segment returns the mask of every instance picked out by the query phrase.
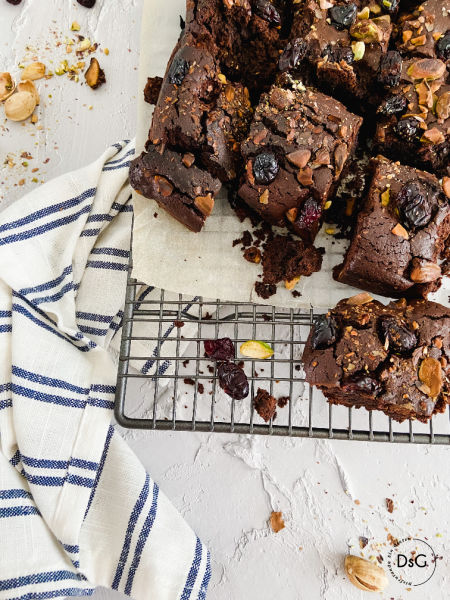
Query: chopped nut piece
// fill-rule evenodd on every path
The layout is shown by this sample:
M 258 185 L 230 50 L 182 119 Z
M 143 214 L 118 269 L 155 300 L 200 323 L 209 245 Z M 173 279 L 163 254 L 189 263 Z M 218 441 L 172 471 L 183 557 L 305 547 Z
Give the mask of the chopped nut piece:
M 364 57 L 365 51 L 365 42 L 361 41 L 356 41 L 358 42 L 352 42 L 351 46 L 355 62 L 356 61 L 360 61 Z
M 210 192 L 205 196 L 199 196 L 195 198 L 194 203 L 198 210 L 205 216 L 210 216 L 213 210 L 214 206 L 214 200 Z
M 270 517 L 270 524 L 272 529 L 274 533 L 277 533 L 286 527 L 282 516 L 282 512 L 272 512 L 271 516 Z
M 34 62 L 24 68 L 21 74 L 21 80 L 30 80 L 32 81 L 40 79 L 45 76 L 46 68 L 44 64 L 39 62 Z
M 295 277 L 291 280 L 287 280 L 283 283 L 285 283 L 285 288 L 290 291 L 294 289 L 300 280 L 300 276 L 296 277 Z
M 372 301 L 373 297 L 369 294 L 366 292 L 362 292 L 350 298 L 346 301 L 348 305 L 353 306 L 358 306 L 366 304 Z
M 255 340 L 249 340 L 241 345 L 240 349 L 240 353 L 244 356 L 251 358 L 260 359 L 266 359 L 271 357 L 274 353 L 274 352 L 270 345 L 264 342 Z
M 245 250 L 243 255 L 245 259 L 249 262 L 253 263 L 258 264 L 261 262 L 262 255 L 260 249 L 255 247 L 256 246 L 251 246 Z
M 388 585 L 388 579 L 383 569 L 377 565 L 371 562 L 358 557 L 348 555 L 345 560 L 345 570 L 349 580 L 355 586 L 361 590 L 373 592 L 382 592 Z
M 434 263 L 429 262 L 427 263 L 419 264 L 413 267 L 410 275 L 410 279 L 416 283 L 429 283 L 437 280 L 442 274 L 441 269 L 439 265 Z
M 368 19 L 358 21 L 353 25 L 351 26 L 350 31 L 351 36 L 366 43 L 381 42 L 383 39 L 383 31 L 372 19 Z
M 165 197 L 169 197 L 172 194 L 173 190 L 173 185 L 165 178 L 161 176 L 155 174 L 154 179 L 158 193 Z
M 299 148 L 299 149 L 287 155 L 286 157 L 292 164 L 300 169 L 306 166 L 311 156 L 311 151 L 306 148 Z
M 388 187 L 381 195 L 381 203 L 383 207 L 387 207 L 389 205 L 390 201 L 390 191 Z
M 85 74 L 85 78 L 87 83 L 92 89 L 96 89 L 106 81 L 104 71 L 101 69 L 97 59 L 95 58 L 91 58 L 90 64 Z
M 440 144 L 444 142 L 445 142 L 445 137 L 444 135 L 439 129 L 435 128 L 431 128 L 424 133 L 421 139 L 421 141 L 429 142 L 430 143 L 434 145 Z
M 386 507 L 389 513 L 393 513 L 394 509 L 394 503 L 392 499 L 388 498 L 386 498 Z
M 187 153 L 183 155 L 182 160 L 183 164 L 188 168 L 189 168 L 194 164 L 195 160 L 195 156 L 191 153 Z
M 5 116 L 12 121 L 22 121 L 30 117 L 33 112 L 36 105 L 36 100 L 33 94 L 25 91 L 18 92 L 9 97 L 5 102 Z
M 4 101 L 10 96 L 11 96 L 15 89 L 15 85 L 11 77 L 10 73 L 6 72 L 2 72 L 4 73 L 0 73 L 0 102 Z
M 449 197 L 450 199 L 450 177 L 444 176 L 442 182 L 442 187 L 444 192 L 448 199 Z
M 90 39 L 88 38 L 83 38 L 85 39 L 81 40 L 77 47 L 77 52 L 83 52 L 90 49 L 91 45 L 92 45 Z
M 298 174 L 297 175 L 297 179 L 304 187 L 311 186 L 313 183 L 313 177 L 312 179 L 313 172 L 311 168 L 310 167 L 306 167 L 304 168 L 299 170 Z
M 439 97 L 437 101 L 435 110 L 437 115 L 439 119 L 444 120 L 448 119 L 450 116 L 450 91 L 444 93 Z
M 399 223 L 392 229 L 392 233 L 397 236 L 400 237 L 404 238 L 405 240 L 409 240 L 409 235 L 405 228 Z
M 259 202 L 262 204 L 268 204 L 269 200 L 269 191 L 267 188 L 262 194 L 259 199 Z
M 440 362 L 436 359 L 427 357 L 421 362 L 419 370 L 419 380 L 430 389 L 429 395 L 432 399 L 436 399 L 439 395 L 441 391 L 443 382 L 442 370 Z
M 71 31 L 80 31 L 80 26 L 78 22 L 77 21 L 73 21 L 71 25 Z

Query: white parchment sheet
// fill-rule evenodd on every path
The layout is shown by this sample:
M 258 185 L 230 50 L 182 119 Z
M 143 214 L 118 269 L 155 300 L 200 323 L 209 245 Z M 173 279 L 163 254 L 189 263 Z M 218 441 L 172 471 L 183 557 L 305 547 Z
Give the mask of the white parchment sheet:
M 281 285 L 276 295 L 265 301 L 255 295 L 254 284 L 262 267 L 244 261 L 240 246 L 232 247 L 233 240 L 240 238 L 243 231 L 252 227 L 247 219 L 241 224 L 223 196 L 219 197 L 203 231 L 196 234 L 189 231 L 159 208 L 155 202 L 134 193 L 135 219 L 133 243 L 134 278 L 152 285 L 170 291 L 208 298 L 242 302 L 252 301 L 256 303 L 297 308 L 330 308 L 343 298 L 356 294 L 360 291 L 334 281 L 331 274 L 333 267 L 341 262 L 347 243 L 325 234 L 323 228 L 316 240 L 316 246 L 326 248 L 322 270 L 309 277 L 303 277 L 296 289 L 303 295 L 297 299 Z M 170 55 L 180 33 L 179 15 L 185 16 L 185 0 L 144 0 L 143 4 L 141 49 L 139 71 L 137 153 L 141 152 L 147 138 L 153 107 L 144 102 L 143 91 L 148 76 L 163 76 Z M 450 285 L 448 279 L 442 289 L 431 298 L 449 306 Z

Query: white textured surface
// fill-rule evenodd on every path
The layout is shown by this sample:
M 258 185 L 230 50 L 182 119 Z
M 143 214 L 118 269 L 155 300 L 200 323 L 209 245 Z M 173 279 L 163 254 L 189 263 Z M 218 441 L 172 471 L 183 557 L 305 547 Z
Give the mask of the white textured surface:
M 386 544 L 387 529 L 395 537 L 414 535 L 428 540 L 441 557 L 434 578 L 422 588 L 407 592 L 392 581 L 389 590 L 378 598 L 401 600 L 449 599 L 450 470 L 448 449 L 302 440 L 255 438 L 214 435 L 125 432 L 125 437 L 158 482 L 213 552 L 213 575 L 209 597 L 213 600 L 359 600 L 366 596 L 346 582 L 341 565 L 350 544 L 356 546 L 359 535 L 370 538 L 365 556 L 380 553 L 369 548 L 373 542 Z M 39 167 L 39 180 L 45 180 L 94 159 L 109 143 L 134 135 L 140 7 L 140 0 L 97 0 L 97 9 L 89 11 L 68 0 L 25 0 L 18 8 L 0 0 L 0 70 L 14 70 L 26 56 L 25 45 L 34 45 L 36 56 L 46 62 L 56 57 L 54 30 L 63 40 L 74 18 L 83 26 L 81 32 L 111 51 L 108 57 L 99 54 L 109 83 L 94 92 L 63 77 L 37 82 L 44 98 L 38 112 L 44 129 L 37 133 L 32 125 L 6 124 L 0 116 L 0 207 L 14 200 L 34 185 L 25 168 L 3 166 L 6 154 L 28 152 L 34 156 L 28 168 Z M 282 510 L 287 527 L 276 535 L 268 528 L 267 520 L 272 510 Z M 121 596 L 99 589 L 96 600 L 112 600 Z M 393 498 L 396 508 L 392 515 L 385 509 L 385 497 Z M 25 177 L 24 187 L 14 186 Z M 379 548 L 385 555 L 387 546 Z

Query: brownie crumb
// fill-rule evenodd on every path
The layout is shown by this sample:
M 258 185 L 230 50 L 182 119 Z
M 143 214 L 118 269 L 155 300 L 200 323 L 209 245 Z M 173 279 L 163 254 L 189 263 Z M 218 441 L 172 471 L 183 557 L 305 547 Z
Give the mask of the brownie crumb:
M 213 367 L 210 365 L 208 365 L 207 368 L 209 373 L 212 374 L 214 373 L 214 367 Z
M 291 293 L 294 298 L 298 298 L 302 296 L 302 294 L 296 290 L 293 290 Z
M 254 407 L 256 411 L 261 417 L 265 422 L 269 422 L 275 415 L 277 403 L 276 399 L 265 390 L 261 388 L 258 388 L 257 395 L 254 401 Z
M 181 321 L 177 320 L 174 321 L 174 326 L 179 329 L 183 327 L 184 327 L 185 323 Z
M 273 285 L 283 281 L 291 281 L 296 278 L 302 276 L 308 276 L 320 270 L 324 252 L 323 248 L 317 249 L 313 246 L 307 246 L 301 239 L 295 240 L 288 236 L 276 235 L 273 239 L 267 242 L 264 246 L 264 250 L 262 259 L 263 271 L 263 283 Z
M 212 315 L 208 312 L 204 315 L 206 316 L 203 316 L 203 320 L 210 320 L 212 319 Z
M 198 392 L 199 394 L 203 394 L 204 392 L 204 385 L 202 383 L 198 383 Z
M 277 290 L 276 285 L 272 284 L 273 285 L 265 285 L 264 283 L 260 282 L 256 282 L 255 285 L 255 290 L 258 296 L 264 299 L 267 299 L 274 295 L 275 295 Z
M 388 498 L 386 498 L 386 506 L 389 513 L 393 513 L 394 509 L 394 504 L 392 499 Z
M 241 369 L 244 368 L 245 364 L 244 361 L 240 361 L 237 363 L 238 365 Z
M 270 518 L 270 525 L 274 533 L 278 533 L 280 531 L 285 528 L 284 518 L 283 520 L 282 512 L 272 512 Z
M 277 404 L 279 408 L 284 408 L 288 403 L 290 398 L 288 397 L 290 396 L 283 396 L 278 399 Z
M 190 361 L 188 360 L 184 360 L 182 363 L 183 367 L 186 368 Z
M 163 81 L 161 77 L 152 77 L 147 79 L 147 83 L 144 90 L 144 98 L 146 102 L 152 105 L 156 105 L 160 94 L 162 83 Z
M 153 216 L 155 217 L 153 218 L 158 218 L 158 214 L 156 211 Z
M 261 261 L 261 251 L 257 248 L 255 246 L 251 246 L 244 251 L 244 258 L 249 262 L 259 264 Z
M 194 386 L 195 385 L 195 381 L 191 378 L 184 378 L 184 382 L 186 385 L 190 385 Z
M 271 320 L 271 316 L 266 313 L 265 312 L 262 316 L 263 320 L 266 322 L 270 322 Z

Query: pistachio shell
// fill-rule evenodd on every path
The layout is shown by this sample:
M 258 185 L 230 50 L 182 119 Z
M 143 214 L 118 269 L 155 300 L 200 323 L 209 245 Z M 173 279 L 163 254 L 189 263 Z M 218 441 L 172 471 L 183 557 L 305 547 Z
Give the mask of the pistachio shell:
M 12 79 L 10 73 L 6 72 L 2 72 L 4 73 L 0 73 L 0 102 L 5 100 L 12 95 L 15 90 L 15 84 Z
M 17 86 L 17 91 L 20 92 L 27 92 L 31 93 L 34 97 L 36 101 L 36 105 L 39 105 L 40 101 L 40 98 L 37 90 L 34 84 L 31 80 L 27 80 L 20 82 Z
M 374 563 L 358 557 L 349 555 L 345 560 L 345 570 L 348 578 L 352 584 L 361 590 L 369 592 L 382 592 L 388 585 L 388 579 L 383 569 Z
M 9 97 L 5 103 L 5 114 L 7 118 L 13 121 L 22 121 L 28 118 L 33 112 L 36 105 L 36 99 L 32 93 L 25 91 L 21 91 Z
M 251 358 L 260 359 L 266 359 L 271 357 L 274 353 L 273 349 L 269 345 L 264 342 L 255 340 L 249 340 L 241 345 L 240 349 L 240 353 L 244 356 Z
M 26 66 L 23 70 L 21 74 L 21 78 L 24 82 L 24 80 L 29 80 L 34 81 L 43 78 L 45 75 L 46 68 L 44 64 L 39 62 L 35 62 Z

